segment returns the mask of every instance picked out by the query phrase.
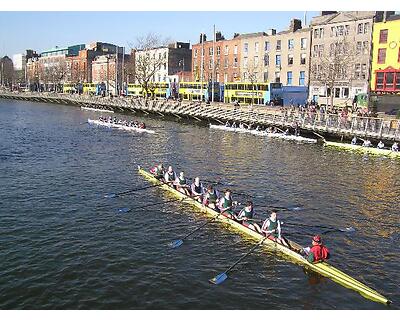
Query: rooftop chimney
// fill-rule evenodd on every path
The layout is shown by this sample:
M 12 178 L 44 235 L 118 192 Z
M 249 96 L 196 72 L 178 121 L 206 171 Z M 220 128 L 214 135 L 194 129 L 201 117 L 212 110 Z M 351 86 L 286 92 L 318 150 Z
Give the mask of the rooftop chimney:
M 268 34 L 266 35 L 272 36 L 270 35 L 275 35 L 276 33 L 276 29 L 268 29 L 266 33 Z
M 206 34 L 201 33 L 200 36 L 200 43 L 202 43 L 204 41 L 205 42 L 207 38 Z
M 292 19 L 290 25 L 289 30 L 292 32 L 294 32 L 300 29 L 302 29 L 302 23 L 300 19 Z

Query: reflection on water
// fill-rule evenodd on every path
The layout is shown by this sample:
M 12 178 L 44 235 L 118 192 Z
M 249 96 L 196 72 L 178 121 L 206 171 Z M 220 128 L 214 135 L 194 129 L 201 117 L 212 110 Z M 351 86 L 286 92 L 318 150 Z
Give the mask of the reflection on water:
M 254 242 L 217 222 L 209 224 L 173 252 L 166 248 L 169 242 L 186 234 L 204 222 L 206 218 L 192 207 L 176 202 L 140 209 L 144 205 L 170 199 L 162 190 L 151 188 L 112 200 L 104 198 L 105 194 L 147 186 L 148 182 L 136 173 L 137 164 L 148 168 L 160 161 L 173 165 L 176 171 L 184 170 L 187 176 L 222 182 L 218 189 L 232 188 L 236 201 L 243 202 L 248 198 L 241 192 L 252 196 L 258 217 L 264 219 L 270 206 L 299 207 L 303 210 L 286 210 L 279 213 L 285 236 L 305 246 L 310 244 L 311 235 L 324 232 L 326 226 L 335 228 L 354 227 L 356 232 L 330 232 L 322 235 L 332 254 L 332 264 L 389 296 L 394 301 L 399 300 L 398 255 L 399 216 L 397 206 L 399 201 L 400 185 L 394 174 L 400 167 L 399 161 L 326 149 L 316 145 L 305 145 L 243 134 L 210 130 L 205 126 L 163 120 L 156 118 L 138 118 L 156 131 L 157 135 L 139 134 L 82 125 L 94 113 L 68 107 L 0 100 L 0 174 L 2 201 L 0 232 L 0 308 L 23 309 L 39 308 L 126 309 L 372 309 L 385 308 L 325 278 L 307 273 L 281 256 L 266 250 L 256 251 L 237 267 L 221 287 L 210 286 L 207 280 L 219 273 L 251 248 Z M 131 208 L 130 212 L 122 214 L 115 211 L 122 207 Z M 290 223 L 306 225 L 301 227 L 290 226 Z

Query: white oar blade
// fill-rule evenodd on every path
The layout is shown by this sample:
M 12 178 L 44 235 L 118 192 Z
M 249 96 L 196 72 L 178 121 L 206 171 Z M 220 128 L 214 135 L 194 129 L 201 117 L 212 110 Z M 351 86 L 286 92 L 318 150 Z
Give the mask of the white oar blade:
M 224 272 L 209 280 L 209 282 L 213 284 L 218 285 L 225 281 L 228 277 L 226 273 Z
M 108 194 L 103 197 L 107 198 L 115 198 L 117 195 L 114 193 L 110 193 L 112 194 Z
M 174 241 L 173 241 L 168 245 L 172 248 L 176 248 L 182 245 L 183 244 L 183 240 L 179 239 Z
M 339 229 L 340 231 L 345 232 L 353 232 L 356 230 L 352 227 L 347 227 L 343 229 Z
M 130 211 L 132 209 L 128 208 L 124 207 L 125 208 L 119 208 L 118 211 L 120 213 L 126 213 Z

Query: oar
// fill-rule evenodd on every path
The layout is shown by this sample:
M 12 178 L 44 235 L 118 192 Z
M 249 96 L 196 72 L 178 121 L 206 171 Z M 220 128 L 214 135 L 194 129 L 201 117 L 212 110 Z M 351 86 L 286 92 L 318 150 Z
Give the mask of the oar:
M 218 214 L 218 215 L 210 220 L 209 220 L 201 225 L 197 228 L 195 229 L 185 236 L 183 238 L 175 240 L 169 243 L 169 246 L 172 248 L 176 248 L 182 245 L 183 244 L 183 240 L 187 238 L 193 234 L 197 231 L 201 229 L 208 224 L 213 221 L 217 219 L 220 214 Z
M 285 222 L 286 225 L 294 226 L 298 226 L 316 228 L 328 229 L 331 230 L 327 232 L 331 232 L 334 231 L 347 232 L 353 232 L 356 230 L 352 227 L 337 228 L 329 226 L 311 225 L 296 223 L 287 223 Z
M 121 192 L 117 193 L 110 193 L 104 196 L 106 198 L 112 198 L 119 197 L 119 196 L 143 190 L 159 186 L 163 184 L 162 182 L 161 184 L 157 184 L 146 186 L 141 188 L 137 188 Z
M 324 141 L 322 142 L 326 142 L 326 139 L 321 135 L 313 131 L 313 135 L 314 134 L 319 137 Z
M 251 253 L 266 240 L 266 237 L 263 238 L 263 239 L 251 248 L 251 250 L 244 255 L 222 273 L 217 275 L 217 276 L 209 280 L 210 283 L 218 285 L 225 281 L 228 278 L 227 273 L 231 270 L 239 263 L 244 259 Z
M 178 199 L 174 199 L 161 202 L 148 204 L 149 205 L 141 206 L 140 209 L 141 209 L 149 207 L 154 206 L 160 205 L 168 203 L 180 201 L 183 201 L 187 198 L 180 198 Z

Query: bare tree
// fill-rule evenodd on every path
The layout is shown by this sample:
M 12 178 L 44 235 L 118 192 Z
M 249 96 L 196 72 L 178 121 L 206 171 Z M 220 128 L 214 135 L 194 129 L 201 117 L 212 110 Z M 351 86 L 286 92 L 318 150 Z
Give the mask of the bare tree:
M 334 88 L 344 82 L 351 82 L 354 74 L 352 71 L 356 57 L 354 47 L 355 46 L 351 43 L 345 37 L 343 38 L 331 43 L 327 50 L 313 53 L 318 56 L 315 63 L 311 66 L 310 74 L 311 80 L 321 85 L 325 86 L 330 93 L 330 106 L 333 107 L 334 97 Z M 327 104 L 328 106 L 328 92 L 326 92 Z
M 253 58 L 246 60 L 245 61 L 243 67 L 243 78 L 245 82 L 249 82 L 251 86 L 251 92 L 252 90 L 251 99 L 251 105 L 253 105 L 255 99 L 255 95 L 256 91 L 258 91 L 259 87 L 258 89 L 257 83 L 258 83 L 263 70 L 262 67 L 262 63 L 260 63 L 260 61 L 258 57 L 253 57 Z M 258 100 L 259 98 L 260 97 L 256 97 Z
M 155 87 L 154 85 L 155 75 L 167 61 L 165 54 L 161 54 L 156 50 L 167 46 L 172 41 L 168 38 L 164 39 L 154 34 L 150 33 L 147 35 L 137 38 L 135 46 L 130 45 L 134 52 L 135 57 L 130 61 L 126 67 L 128 74 L 133 74 L 135 81 L 141 85 L 146 97 L 149 93 L 154 96 Z

